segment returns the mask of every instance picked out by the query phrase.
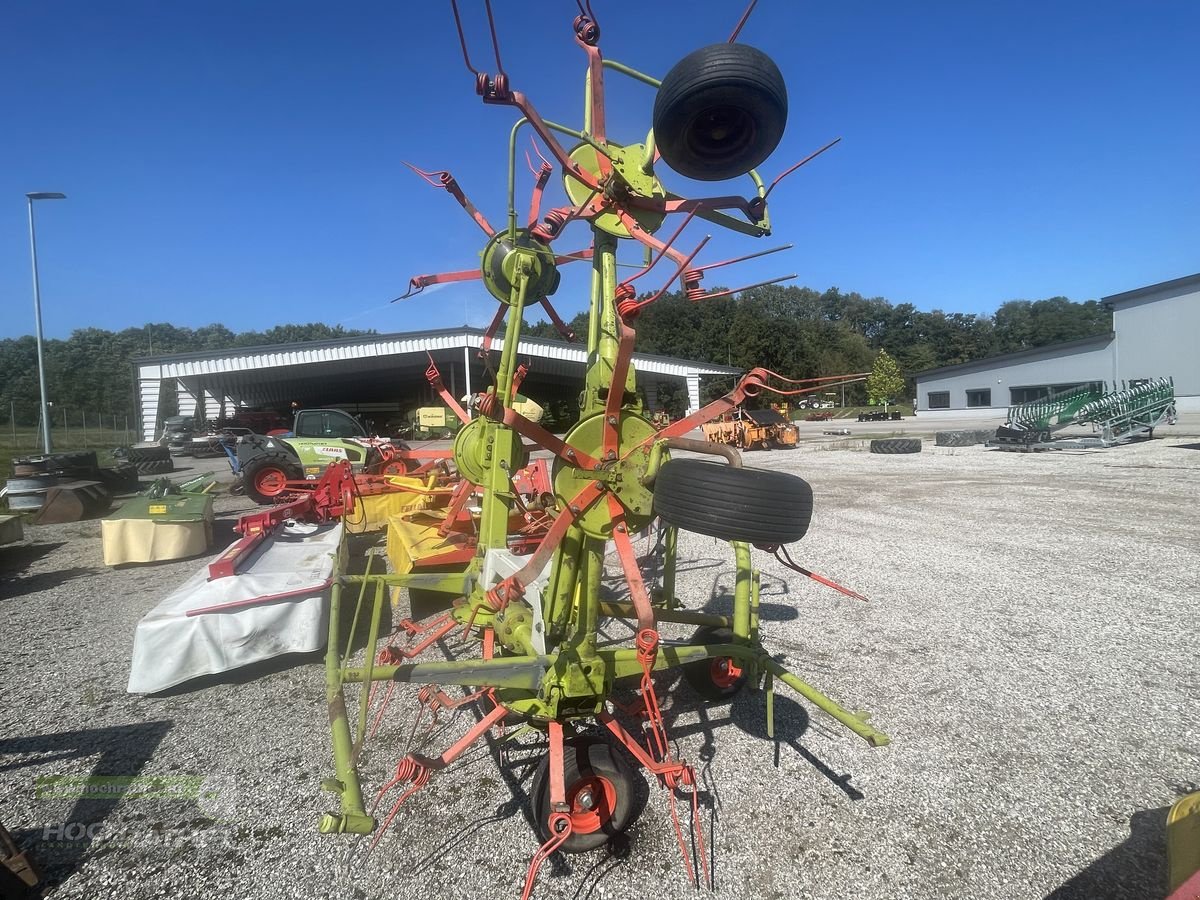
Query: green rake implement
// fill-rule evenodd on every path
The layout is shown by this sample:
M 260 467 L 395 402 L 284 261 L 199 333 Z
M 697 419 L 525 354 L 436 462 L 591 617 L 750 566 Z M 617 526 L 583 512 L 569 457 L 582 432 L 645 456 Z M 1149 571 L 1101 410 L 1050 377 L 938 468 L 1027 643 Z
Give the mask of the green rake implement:
M 737 451 L 686 438 L 692 430 L 764 391 L 783 396 L 804 392 L 799 383 L 763 369 L 751 369 L 728 394 L 660 430 L 646 416 L 632 363 L 637 315 L 678 279 L 686 297 L 696 302 L 746 289 L 707 292 L 700 284 L 706 271 L 775 250 L 693 267 L 708 237 L 685 253 L 674 246 L 696 218 L 754 238 L 771 234 L 766 201 L 774 186 L 821 150 L 766 183 L 755 170 L 776 147 L 786 122 L 787 94 L 780 71 L 764 53 L 736 41 L 750 8 L 727 41 L 702 48 L 681 61 L 661 80 L 601 56 L 599 23 L 587 4 L 572 24 L 575 43 L 585 56 L 583 124 L 577 129 L 544 119 L 504 71 L 490 2 L 484 1 L 498 71 L 488 75 L 472 65 L 457 4 L 451 3 L 467 67 L 482 102 L 516 111 L 508 148 L 508 208 L 504 226 L 495 230 L 449 172 L 416 172 L 455 199 L 486 235 L 480 268 L 412 278 L 406 298 L 433 284 L 478 279 L 499 305 L 481 349 L 495 382 L 469 401 L 474 415 L 455 440 L 453 461 L 478 494 L 478 550 L 463 570 L 395 574 L 339 572 L 332 587 L 326 672 L 335 775 L 322 783 L 341 803 L 320 822 L 323 833 L 373 834 L 372 848 L 397 820 L 404 802 L 485 736 L 539 733 L 548 747 L 530 792 L 540 846 L 527 867 L 524 896 L 530 896 L 541 864 L 555 851 L 578 852 L 599 846 L 633 824 L 634 759 L 663 788 L 688 876 L 697 884 L 709 881 L 696 772 L 673 748 L 658 697 L 655 674 L 675 667 L 704 697 L 722 701 L 748 685 L 762 687 L 768 732 L 773 735 L 774 682 L 782 682 L 874 747 L 888 743 L 864 713 L 850 712 L 780 664 L 759 641 L 759 575 L 752 563 L 752 547 L 765 549 L 794 571 L 857 599 L 859 595 L 797 564 L 787 548 L 808 530 L 813 504 L 811 487 L 795 475 L 742 467 Z M 561 439 L 515 411 L 513 386 L 524 312 L 539 304 L 569 339 L 574 337 L 549 303 L 559 284 L 559 265 L 591 261 L 586 374 L 577 424 Z M 397 683 L 419 685 L 417 719 L 470 705 L 478 717 L 468 731 L 441 754 L 404 753 L 389 780 L 365 794 L 359 764 Z M 697 532 L 729 543 L 736 578 L 731 615 L 686 609 L 676 595 L 678 530 Z M 520 555 L 510 548 L 510 523 L 523 506 L 512 477 L 528 461 L 528 442 L 554 458 L 552 497 L 540 506 L 549 526 L 536 551 Z M 607 131 L 604 78 L 614 73 L 657 91 L 652 128 L 641 142 L 619 143 Z M 406 619 L 385 635 L 386 606 L 402 588 L 443 595 L 447 611 L 420 622 Z M 703 182 L 746 177 L 752 194 L 687 199 L 669 190 L 658 175 L 664 166 Z M 517 137 L 526 126 L 537 136 L 529 216 L 519 220 L 515 196 Z M 638 244 L 647 261 L 632 278 L 618 280 L 617 251 L 621 241 Z M 623 598 L 611 599 L 601 589 L 609 547 L 614 547 L 626 583 Z M 658 528 L 653 578 L 645 575 L 631 540 Z M 634 283 L 666 258 L 673 270 L 662 289 L 638 296 Z M 552 248 L 573 222 L 588 226 L 591 243 L 568 253 Z M 568 203 L 542 213 L 543 194 L 557 168 Z M 606 618 L 628 622 L 632 638 L 613 643 L 599 633 Z M 664 641 L 658 631 L 662 622 L 698 628 L 690 641 Z M 448 659 L 427 662 L 417 657 L 452 640 L 468 649 Z M 683 221 L 665 241 L 655 235 L 672 215 Z M 365 626 L 366 650 L 354 652 L 353 636 Z M 712 458 L 672 458 L 672 451 L 698 451 Z M 632 705 L 613 698 L 618 688 L 635 692 Z

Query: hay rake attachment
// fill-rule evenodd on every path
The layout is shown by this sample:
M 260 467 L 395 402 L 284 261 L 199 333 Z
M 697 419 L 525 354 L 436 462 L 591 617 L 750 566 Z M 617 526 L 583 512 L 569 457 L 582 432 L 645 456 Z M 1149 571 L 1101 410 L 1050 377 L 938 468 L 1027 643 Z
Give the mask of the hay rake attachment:
M 542 844 L 528 866 L 524 894 L 529 897 L 541 865 L 553 852 L 589 850 L 630 825 L 630 771 L 612 746 L 621 746 L 664 788 L 688 877 L 697 884 L 708 879 L 702 828 L 687 841 L 680 804 L 699 822 L 696 771 L 672 748 L 653 675 L 676 666 L 708 697 L 725 698 L 748 683 L 765 687 L 768 730 L 773 731 L 773 684 L 779 679 L 874 746 L 888 743 L 885 735 L 783 667 L 758 640 L 759 577 L 751 562 L 751 546 L 767 549 L 795 571 L 855 597 L 859 596 L 795 563 L 783 547 L 804 535 L 811 517 L 812 489 L 794 475 L 742 468 L 737 452 L 685 438 L 691 430 L 758 394 L 803 394 L 801 384 L 764 369 L 750 370 L 728 394 L 659 431 L 644 415 L 632 362 L 637 314 L 678 279 L 689 298 L 697 301 L 746 289 L 707 293 L 699 286 L 705 271 L 763 254 L 692 267 L 707 238 L 688 253 L 674 248 L 689 223 L 698 218 L 757 238 L 770 234 L 766 184 L 754 169 L 776 146 L 786 118 L 786 94 L 779 71 L 763 53 L 730 40 L 685 57 L 662 81 L 601 56 L 596 16 L 583 4 L 573 24 L 576 45 L 587 55 L 583 128 L 578 130 L 543 119 L 525 94 L 513 88 L 503 67 L 490 2 L 484 1 L 498 70 L 488 75 L 471 64 L 457 3 L 452 3 L 465 61 L 484 104 L 514 107 L 520 115 L 510 134 L 507 225 L 495 230 L 447 172 L 416 172 L 449 192 L 487 236 L 480 269 L 412 278 L 407 298 L 430 284 L 479 278 L 499 307 L 482 349 L 495 383 L 469 401 L 474 415 L 455 440 L 454 457 L 459 473 L 478 486 L 481 498 L 474 555 L 462 571 L 354 575 L 340 572 L 332 589 L 327 666 L 328 700 L 336 775 L 322 784 L 340 797 L 340 811 L 323 816 L 321 831 L 384 835 L 410 797 L 492 730 L 518 724 L 544 733 L 549 747 L 533 787 L 534 814 Z M 578 423 L 561 439 L 514 410 L 516 360 L 524 310 L 538 303 L 560 324 L 548 300 L 559 285 L 558 266 L 588 259 L 592 265 L 587 368 Z M 417 684 L 420 715 L 471 702 L 480 716 L 465 735 L 439 755 L 404 753 L 388 782 L 366 804 L 357 765 L 365 742 L 376 732 L 395 683 Z M 729 541 L 736 570 L 731 616 L 683 609 L 676 596 L 677 533 L 683 528 Z M 554 458 L 553 486 L 546 531 L 533 553 L 513 553 L 509 529 L 518 496 L 512 477 L 528 463 L 528 441 Z M 643 143 L 617 144 L 606 132 L 604 78 L 614 72 L 657 89 L 654 129 Z M 753 195 L 687 199 L 667 191 L 654 170 L 660 161 L 705 181 L 748 175 Z M 435 591 L 450 600 L 450 610 L 423 622 L 404 621 L 389 635 L 382 634 L 384 605 L 401 588 Z M 529 125 L 554 162 L 540 155 L 526 224 L 518 225 L 515 195 L 517 137 Z M 632 541 L 658 518 L 663 520 L 661 580 L 643 577 Z M 643 272 L 622 282 L 617 277 L 617 247 L 622 240 L 639 242 L 651 258 Z M 608 546 L 614 547 L 629 593 L 625 600 L 601 599 Z M 662 290 L 638 299 L 632 283 L 665 258 L 675 267 Z M 479 658 L 417 659 L 423 651 L 454 636 L 477 648 Z M 591 246 L 564 255 L 550 248 L 573 221 L 590 226 Z M 601 643 L 596 625 L 601 618 L 626 619 L 634 631 L 633 645 Z M 545 187 L 557 166 L 569 204 L 541 213 Z M 659 635 L 662 622 L 700 627 L 692 642 L 665 642 Z M 612 696 L 621 683 L 636 689 L 637 703 L 623 710 Z M 351 651 L 353 634 L 366 622 L 366 647 L 361 664 Z M 671 450 L 701 451 L 727 463 L 671 458 Z M 665 242 L 654 236 L 670 215 L 685 219 Z M 739 511 L 748 495 L 759 505 L 751 517 Z M 638 725 L 631 731 L 616 714 L 633 713 Z M 442 688 L 464 688 L 466 697 L 452 699 Z M 609 735 L 606 743 L 587 730 L 594 725 Z M 494 337 L 500 358 L 492 370 Z

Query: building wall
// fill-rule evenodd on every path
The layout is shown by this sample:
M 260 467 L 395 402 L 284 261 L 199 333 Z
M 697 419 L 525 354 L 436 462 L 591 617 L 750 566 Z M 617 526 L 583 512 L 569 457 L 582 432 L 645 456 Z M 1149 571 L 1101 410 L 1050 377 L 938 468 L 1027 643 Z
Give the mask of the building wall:
M 1114 329 L 1117 333 L 1116 350 L 1116 369 L 1120 380 L 1170 377 L 1174 379 L 1176 395 L 1184 408 L 1200 407 L 1200 349 L 1196 346 L 1200 335 L 1200 285 L 1172 296 L 1170 290 L 1145 296 L 1126 303 L 1114 302 Z
M 965 368 L 917 379 L 917 408 L 921 418 L 977 416 L 995 416 L 1001 418 L 1012 403 L 1011 389 L 1098 381 L 1112 384 L 1113 378 L 1112 341 L 1107 338 L 1065 351 L 1049 346 L 1042 352 L 1024 355 L 1012 360 L 982 360 Z M 968 407 L 967 392 L 972 390 L 990 390 L 990 404 L 985 407 Z M 938 392 L 949 392 L 949 409 L 930 409 L 928 394 Z

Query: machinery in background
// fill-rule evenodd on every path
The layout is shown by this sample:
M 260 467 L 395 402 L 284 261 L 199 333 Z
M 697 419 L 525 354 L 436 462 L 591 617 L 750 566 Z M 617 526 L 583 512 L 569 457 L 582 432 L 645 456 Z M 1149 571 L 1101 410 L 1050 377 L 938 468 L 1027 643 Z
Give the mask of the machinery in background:
M 708 442 L 733 446 L 741 450 L 763 450 L 775 448 L 793 448 L 797 446 L 799 438 L 798 428 L 774 408 L 756 409 L 739 408 L 715 421 L 701 426 Z
M 1130 384 L 1123 383 L 1120 389 L 1106 393 L 1103 384 L 1095 384 L 1059 392 L 1042 399 L 1010 407 L 1005 425 L 999 427 L 988 446 L 1003 450 L 1022 451 L 1113 447 L 1139 438 L 1151 438 L 1157 426 L 1176 423 L 1176 415 L 1173 379 L 1159 378 Z M 1093 436 L 1054 438 L 1055 433 L 1069 427 L 1092 425 Z

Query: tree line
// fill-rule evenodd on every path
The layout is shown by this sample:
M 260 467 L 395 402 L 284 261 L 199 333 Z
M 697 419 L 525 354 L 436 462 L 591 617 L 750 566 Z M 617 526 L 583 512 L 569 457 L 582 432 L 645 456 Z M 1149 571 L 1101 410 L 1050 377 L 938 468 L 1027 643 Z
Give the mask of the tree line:
M 885 349 L 896 361 L 905 378 L 908 395 L 913 396 L 915 374 L 923 370 L 1108 333 L 1111 329 L 1111 312 L 1095 300 L 1079 303 L 1060 296 L 1037 301 L 1013 300 L 1002 304 L 993 315 L 918 310 L 910 303 L 893 304 L 882 297 L 870 298 L 832 288 L 823 292 L 803 287 L 773 285 L 747 291 L 738 296 L 693 302 L 678 292 L 667 294 L 643 310 L 635 323 L 638 352 L 680 357 L 748 369 L 759 365 L 793 379 L 871 371 L 877 352 Z M 846 403 L 863 404 L 867 399 L 864 385 L 847 388 Z M 533 326 L 532 332 L 548 338 L 558 335 L 553 326 L 543 321 Z M 729 388 L 720 379 L 710 379 L 707 391 L 710 398 Z M 587 316 L 583 313 L 570 323 L 577 334 L 586 334 Z
M 192 329 L 159 323 L 116 331 L 94 328 L 75 329 L 67 340 L 51 339 L 43 343 L 47 385 L 47 398 L 56 408 L 64 407 L 104 415 L 129 416 L 132 422 L 137 410 L 132 360 L 139 357 L 182 352 L 216 350 L 282 343 L 321 340 L 373 333 L 317 323 L 278 326 L 264 331 L 235 332 L 220 323 Z M 0 420 L 7 422 L 14 414 L 17 425 L 33 425 L 37 423 L 39 395 L 36 344 L 33 335 L 0 340 Z
M 894 304 L 881 297 L 867 298 L 857 293 L 774 285 L 747 291 L 737 297 L 691 302 L 680 293 L 668 293 L 644 310 L 635 322 L 638 352 L 690 359 L 747 369 L 760 365 L 792 379 L 870 371 L 878 351 L 884 348 L 896 361 L 912 392 L 912 375 L 925 369 L 1102 334 L 1111 329 L 1111 313 L 1095 300 L 1079 303 L 1060 296 L 1039 301 L 1014 300 L 1005 303 L 992 315 L 920 311 L 910 303 Z M 97 328 L 77 329 L 66 339 L 44 342 L 49 399 L 55 404 L 110 415 L 135 415 L 136 405 L 132 360 L 142 356 L 319 340 L 373 333 L 317 323 L 278 326 L 265 331 L 234 332 L 219 323 L 194 329 L 158 323 L 116 332 Z M 15 410 L 18 425 L 36 423 L 38 391 L 35 341 L 32 335 L 0 340 L 0 420 Z M 673 388 L 664 386 L 665 396 L 647 398 L 653 405 L 678 408 L 682 399 Z M 528 335 L 559 337 L 553 325 L 541 320 L 527 327 Z M 865 388 L 860 385 L 847 390 L 847 402 L 865 403 Z M 581 312 L 571 323 L 577 335 L 587 335 L 587 314 Z M 729 385 L 713 378 L 707 387 L 710 396 L 723 392 Z

